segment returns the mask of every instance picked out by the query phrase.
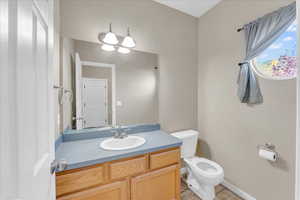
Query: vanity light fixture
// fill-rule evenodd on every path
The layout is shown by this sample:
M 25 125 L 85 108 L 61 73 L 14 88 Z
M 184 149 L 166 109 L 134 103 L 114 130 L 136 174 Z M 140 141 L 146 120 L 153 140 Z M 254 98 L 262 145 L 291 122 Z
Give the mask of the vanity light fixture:
M 109 27 L 109 32 L 106 33 L 103 39 L 103 42 L 107 44 L 114 45 L 118 44 L 119 42 L 119 41 L 115 33 L 112 32 L 112 25 L 110 22 Z
M 123 39 L 122 44 L 123 47 L 132 48 L 136 46 L 136 44 L 134 40 L 130 35 L 130 30 L 128 27 L 127 32 L 127 36 Z
M 103 33 L 99 33 L 98 38 L 99 40 L 102 44 L 101 49 L 105 51 L 114 51 L 117 49 L 118 52 L 123 54 L 127 54 L 131 52 L 131 49 L 135 47 L 136 45 L 136 44 L 135 40 L 131 37 L 129 27 L 127 30 L 127 34 L 125 37 L 117 35 L 116 34 L 112 32 L 112 25 L 110 22 L 109 27 L 109 32 Z M 120 44 L 119 41 L 122 41 Z
M 101 49 L 107 51 L 115 51 L 115 47 L 112 45 L 102 44 Z
M 122 47 L 118 47 L 118 52 L 124 54 L 126 54 L 130 53 L 130 49 Z

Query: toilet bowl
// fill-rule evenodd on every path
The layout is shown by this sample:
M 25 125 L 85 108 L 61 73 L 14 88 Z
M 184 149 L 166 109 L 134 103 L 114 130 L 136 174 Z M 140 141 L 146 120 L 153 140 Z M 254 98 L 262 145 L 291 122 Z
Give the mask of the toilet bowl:
M 203 200 L 213 200 L 215 197 L 215 186 L 221 183 L 224 179 L 224 172 L 222 167 L 213 161 L 195 156 L 196 149 L 198 137 L 198 132 L 193 130 L 184 131 L 173 133 L 172 135 L 182 140 L 183 143 L 181 147 L 181 156 L 183 159 L 187 169 L 188 173 L 187 183 L 189 188 L 197 195 Z
M 186 164 L 188 172 L 188 180 L 187 178 L 188 187 L 202 199 L 205 200 L 213 200 L 215 197 L 215 186 L 221 183 L 224 179 L 224 172 L 222 167 L 216 163 L 212 161 L 205 159 L 206 158 L 192 157 L 194 158 L 184 159 L 184 161 Z

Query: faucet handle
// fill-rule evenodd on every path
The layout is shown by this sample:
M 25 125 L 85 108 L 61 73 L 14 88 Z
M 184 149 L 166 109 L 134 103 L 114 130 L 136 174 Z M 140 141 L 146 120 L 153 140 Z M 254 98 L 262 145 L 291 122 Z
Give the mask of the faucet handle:
M 116 138 L 119 138 L 120 136 L 119 128 L 117 126 L 113 126 L 111 131 L 109 131 L 115 135 L 112 137 Z
M 122 131 L 120 135 L 120 138 L 124 138 L 128 137 L 129 131 L 132 129 L 128 128 L 124 127 L 123 129 L 122 127 Z
M 121 133 L 116 130 L 111 132 L 115 135 L 112 137 L 116 138 L 119 138 L 121 134 Z

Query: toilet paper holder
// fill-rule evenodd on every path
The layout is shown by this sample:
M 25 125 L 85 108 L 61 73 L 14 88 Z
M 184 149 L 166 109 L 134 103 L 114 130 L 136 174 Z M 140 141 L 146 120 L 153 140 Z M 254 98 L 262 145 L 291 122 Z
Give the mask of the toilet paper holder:
M 258 150 L 261 149 L 263 149 L 271 151 L 275 151 L 276 146 L 274 144 L 270 143 L 266 143 L 263 145 L 259 145 L 257 146 Z
M 258 151 L 261 149 L 266 150 L 272 152 L 277 156 L 274 157 L 276 157 L 275 161 L 278 161 L 279 157 L 279 153 L 275 150 L 276 148 L 276 146 L 274 144 L 270 143 L 266 143 L 263 145 L 258 145 L 257 147 Z

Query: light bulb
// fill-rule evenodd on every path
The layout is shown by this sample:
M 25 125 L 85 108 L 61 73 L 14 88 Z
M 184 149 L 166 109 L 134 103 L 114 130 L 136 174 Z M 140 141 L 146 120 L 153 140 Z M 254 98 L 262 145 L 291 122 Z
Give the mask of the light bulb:
M 115 51 L 115 47 L 111 45 L 103 44 L 101 47 L 102 50 L 107 51 Z
M 118 50 L 119 53 L 126 54 L 130 53 L 130 49 L 121 47 L 119 47 Z
M 106 34 L 103 40 L 104 43 L 110 44 L 114 45 L 119 43 L 119 42 L 115 34 L 111 32 L 110 32 L 106 33 Z
M 122 46 L 126 47 L 131 48 L 135 47 L 136 44 L 134 40 L 131 36 L 126 36 L 123 41 L 122 44 Z
M 130 30 L 128 27 L 127 32 L 127 36 L 123 39 L 122 44 L 123 47 L 132 48 L 136 46 L 136 44 L 134 40 L 130 35 Z
M 110 22 L 109 28 L 109 32 L 107 32 L 103 40 L 104 43 L 114 45 L 118 44 L 119 42 L 117 37 L 116 34 L 115 35 L 112 31 L 112 25 Z

